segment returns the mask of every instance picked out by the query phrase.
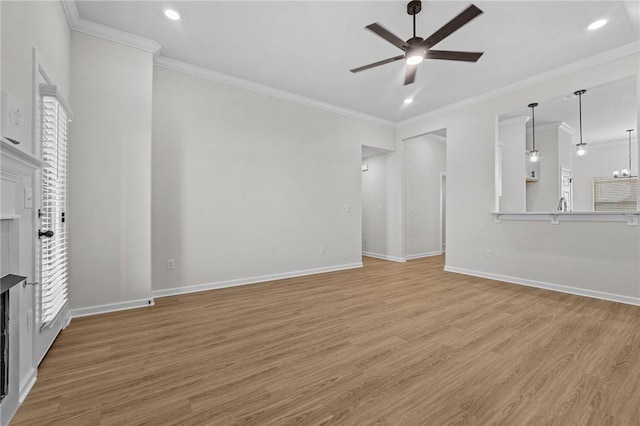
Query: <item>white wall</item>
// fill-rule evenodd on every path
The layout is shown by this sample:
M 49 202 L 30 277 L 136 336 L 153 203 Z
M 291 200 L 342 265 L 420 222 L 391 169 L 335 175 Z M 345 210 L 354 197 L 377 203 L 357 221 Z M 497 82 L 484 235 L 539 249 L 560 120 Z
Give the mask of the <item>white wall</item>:
M 526 211 L 526 204 L 528 200 L 526 196 L 527 190 L 525 189 L 526 167 L 526 117 L 515 117 L 499 123 L 499 145 L 501 150 L 502 168 L 501 195 L 499 198 L 499 211 L 508 212 L 522 212 Z
M 35 48 L 41 60 L 45 65 L 54 83 L 65 98 L 69 100 L 70 72 L 70 31 L 60 2 L 11 2 L 1 1 L 0 6 L 0 83 L 1 90 L 15 95 L 23 101 L 24 107 L 25 138 L 18 148 L 28 153 L 33 153 L 33 134 L 32 111 L 34 95 L 32 87 L 33 65 L 33 48 Z M 14 360 L 13 368 L 19 368 L 18 386 L 23 398 L 35 376 L 36 361 L 33 356 L 34 329 L 27 326 L 29 315 L 33 323 L 35 308 L 34 286 L 20 286 L 12 290 L 12 298 L 19 297 L 19 328 L 20 332 L 19 347 L 20 360 Z M 34 260 L 34 242 L 33 209 L 24 207 L 24 188 L 27 187 L 35 191 L 33 178 L 29 177 L 17 187 L 15 200 L 19 209 L 20 243 L 20 271 L 12 271 L 29 277 L 29 282 L 36 281 L 33 270 Z M 17 408 L 18 396 L 14 395 L 11 399 L 3 401 L 3 422 Z
M 526 188 L 526 211 L 531 212 L 546 212 L 555 211 L 560 197 L 559 155 L 558 124 L 541 127 L 536 129 L 536 146 L 540 153 L 539 172 L 538 181 L 527 183 Z
M 406 146 L 406 176 L 405 183 L 406 205 L 406 254 L 408 258 L 424 255 L 430 255 L 441 252 L 440 196 L 441 182 L 441 174 L 446 172 L 446 138 L 430 135 L 424 135 L 405 142 Z
M 75 116 L 71 126 L 69 150 L 69 177 L 70 289 L 70 307 L 75 310 L 109 304 L 144 300 L 151 298 L 151 121 L 152 99 L 152 55 L 146 52 L 74 31 L 72 35 L 71 78 L 73 82 L 71 93 L 71 103 Z
M 447 128 L 447 268 L 482 275 L 508 277 L 514 280 L 562 285 L 588 291 L 598 291 L 632 298 L 640 302 L 640 228 L 617 222 L 563 222 L 556 226 L 546 222 L 510 222 L 496 223 L 490 214 L 495 206 L 494 193 L 494 153 L 497 115 L 516 109 L 533 99 L 549 99 L 558 97 L 576 88 L 587 88 L 638 74 L 638 53 L 569 74 L 525 89 L 435 116 L 414 120 L 398 126 L 397 143 L 409 137 L 430 132 L 442 128 Z M 486 248 L 492 250 L 492 257 L 488 259 L 484 256 Z M 400 177 L 402 170 L 395 169 L 388 172 Z M 402 194 L 402 186 L 397 186 L 396 193 Z
M 2 13 L 2 58 L 1 89 L 19 97 L 24 103 L 26 133 L 27 140 L 20 144 L 19 148 L 29 153 L 33 153 L 32 134 L 32 107 L 33 103 L 32 82 L 32 49 L 35 48 L 49 71 L 50 76 L 65 98 L 69 100 L 70 76 L 70 30 L 60 2 L 52 1 L 1 1 Z
M 582 157 L 577 158 L 574 162 L 574 210 L 579 211 L 593 211 L 593 177 L 612 177 L 612 172 L 616 170 L 620 171 L 628 168 L 628 159 L 629 153 L 627 141 L 615 141 L 610 143 L 588 144 L 588 154 Z M 637 161 L 638 155 L 637 140 L 632 138 L 632 175 L 638 175 L 635 161 Z
M 224 282 L 269 278 L 279 274 L 296 274 L 304 271 L 356 266 L 361 263 L 361 145 L 387 146 L 392 143 L 394 133 L 392 129 L 232 87 L 162 68 L 156 67 L 154 71 L 153 136 L 153 290 L 178 289 L 196 285 L 220 285 Z M 175 269 L 167 271 L 167 259 L 174 259 Z

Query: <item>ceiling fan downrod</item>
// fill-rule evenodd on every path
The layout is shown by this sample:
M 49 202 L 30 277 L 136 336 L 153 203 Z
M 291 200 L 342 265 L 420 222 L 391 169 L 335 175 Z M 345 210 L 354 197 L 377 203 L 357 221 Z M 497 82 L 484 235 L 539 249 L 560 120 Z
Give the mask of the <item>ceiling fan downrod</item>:
M 421 10 L 421 1 L 419 0 L 411 0 L 407 5 L 407 13 L 413 17 L 413 38 L 417 37 L 416 36 L 416 16 Z

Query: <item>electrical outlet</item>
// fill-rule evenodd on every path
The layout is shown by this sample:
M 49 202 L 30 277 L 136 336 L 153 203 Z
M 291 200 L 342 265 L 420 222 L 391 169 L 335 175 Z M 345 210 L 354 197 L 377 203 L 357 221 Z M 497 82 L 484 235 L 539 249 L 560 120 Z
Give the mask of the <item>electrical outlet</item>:
M 489 259 L 490 258 L 492 257 L 492 251 L 490 249 L 486 249 L 485 252 L 485 258 Z
M 167 259 L 167 270 L 173 270 L 175 266 L 175 262 L 174 259 Z
M 321 246 L 320 249 L 320 254 L 323 255 L 326 253 L 326 250 L 324 246 Z
M 343 212 L 347 213 L 351 212 L 351 208 L 349 204 L 347 204 L 343 206 Z
M 29 309 L 27 313 L 27 319 L 26 323 L 27 327 L 27 331 L 30 332 L 32 328 L 33 314 L 33 310 Z

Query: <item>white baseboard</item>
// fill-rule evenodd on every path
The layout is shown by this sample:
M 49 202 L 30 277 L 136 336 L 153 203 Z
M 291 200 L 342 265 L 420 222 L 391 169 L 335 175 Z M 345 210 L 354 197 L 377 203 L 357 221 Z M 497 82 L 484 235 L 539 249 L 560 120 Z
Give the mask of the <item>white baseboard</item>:
M 27 375 L 23 379 L 20 384 L 19 397 L 19 404 L 22 404 L 25 399 L 30 392 L 36 381 L 37 377 L 37 369 L 32 366 Z
M 119 311 L 151 306 L 154 304 L 153 297 L 148 299 L 143 299 L 120 302 L 102 305 L 98 305 L 89 307 L 70 310 L 70 318 L 76 318 Z
M 419 254 L 406 255 L 406 260 L 410 260 L 415 259 L 429 257 L 442 255 L 444 253 L 441 251 L 431 251 L 433 252 L 417 253 Z
M 206 283 L 168 289 L 154 290 L 152 293 L 154 298 L 157 298 L 204 291 L 232 287 L 284 279 L 337 271 L 358 268 L 360 268 L 364 265 L 360 262 L 355 263 L 318 268 L 275 274 L 236 279 L 216 282 Z
M 406 258 L 403 258 L 391 256 L 380 254 L 368 252 L 362 252 L 363 256 L 386 260 L 397 262 L 406 262 Z
M 490 273 L 451 266 L 445 266 L 444 270 L 446 271 L 495 280 L 549 290 L 582 296 L 639 306 L 640 306 L 640 298 L 609 293 L 595 290 L 591 290 L 568 286 L 538 281 Z

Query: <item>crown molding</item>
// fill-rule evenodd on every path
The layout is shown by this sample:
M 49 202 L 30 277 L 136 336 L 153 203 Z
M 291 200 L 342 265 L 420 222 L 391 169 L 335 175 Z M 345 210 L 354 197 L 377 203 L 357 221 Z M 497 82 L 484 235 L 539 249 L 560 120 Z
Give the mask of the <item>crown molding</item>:
M 390 121 L 323 102 L 281 90 L 228 75 L 216 72 L 212 70 L 162 56 L 157 56 L 154 60 L 154 65 L 163 68 L 187 74 L 204 79 L 269 96 L 338 114 L 348 117 L 366 121 L 386 127 L 391 128 L 395 128 L 395 123 Z
M 188 74 L 227 85 L 247 90 L 334 113 L 380 125 L 389 128 L 395 128 L 394 122 L 302 96 L 224 74 L 208 69 L 169 58 L 160 56 L 161 45 L 153 40 L 138 36 L 90 21 L 80 17 L 75 0 L 60 0 L 69 25 L 72 30 L 95 36 L 149 52 L 155 56 L 154 64 L 160 67 Z
M 160 57 L 161 45 L 154 40 L 142 37 L 81 18 L 77 8 L 76 0 L 60 0 L 69 25 L 72 30 L 105 39 L 154 54 L 154 64 L 160 67 L 188 74 L 227 85 L 251 91 L 353 118 L 396 129 L 425 120 L 524 89 L 589 68 L 640 52 L 640 40 L 638 40 L 580 61 L 561 67 L 474 97 L 469 98 L 401 121 L 395 122 L 288 92 L 213 71 L 209 69 L 161 56 Z
M 564 131 L 570 135 L 574 135 L 577 131 L 577 130 L 565 122 L 561 122 L 559 126 L 558 125 L 559 130 L 563 130 Z
M 615 146 L 627 146 L 629 141 L 626 139 L 616 139 L 612 140 L 604 140 L 588 141 L 588 147 L 594 148 L 607 148 Z M 632 137 L 631 142 L 633 144 L 638 142 L 638 140 Z
M 640 40 L 635 41 L 619 47 L 577 62 L 539 74 L 535 76 L 474 97 L 469 98 L 396 123 L 396 128 L 399 128 L 461 109 L 476 104 L 521 90 L 589 68 L 631 55 L 640 52 Z
M 122 31 L 81 18 L 78 12 L 77 5 L 75 0 L 60 0 L 70 28 L 75 31 L 94 36 L 135 48 L 151 53 L 155 56 L 160 53 L 161 45 L 153 40 Z
M 506 127 L 518 124 L 526 124 L 529 120 L 530 122 L 530 117 L 528 116 L 515 116 L 517 117 L 513 117 L 499 120 L 499 126 L 504 126 Z

